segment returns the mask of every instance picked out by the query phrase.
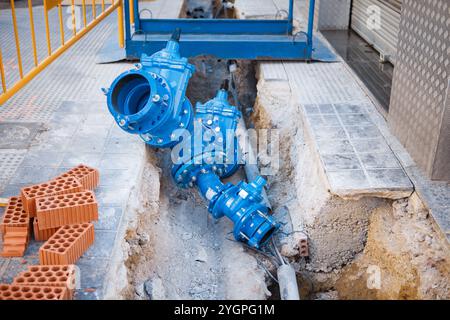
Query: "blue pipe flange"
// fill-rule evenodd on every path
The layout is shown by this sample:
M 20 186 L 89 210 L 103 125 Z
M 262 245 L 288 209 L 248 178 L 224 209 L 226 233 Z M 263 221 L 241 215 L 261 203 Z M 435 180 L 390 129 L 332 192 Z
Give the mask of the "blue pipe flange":
M 132 134 L 139 134 L 146 143 L 155 147 L 171 147 L 178 143 L 174 136 L 173 132 L 178 129 L 185 129 L 190 131 L 192 127 L 193 117 L 192 105 L 185 95 L 188 82 L 194 71 L 194 66 L 188 63 L 188 59 L 180 57 L 178 39 L 171 39 L 165 48 L 151 56 L 143 54 L 140 65 L 135 69 L 123 73 L 116 78 L 107 92 L 107 102 L 109 110 L 120 127 L 125 131 Z

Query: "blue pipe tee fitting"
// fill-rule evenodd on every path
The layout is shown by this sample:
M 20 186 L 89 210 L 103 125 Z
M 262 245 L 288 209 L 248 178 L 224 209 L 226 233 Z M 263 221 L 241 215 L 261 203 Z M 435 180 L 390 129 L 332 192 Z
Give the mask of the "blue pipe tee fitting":
M 119 126 L 125 131 L 132 134 L 138 134 L 149 145 L 160 148 L 171 147 L 177 143 L 172 134 L 177 129 L 190 129 L 192 125 L 192 105 L 185 95 L 188 82 L 194 71 L 194 66 L 188 63 L 188 59 L 180 57 L 178 41 L 171 39 L 165 48 L 151 56 L 143 54 L 141 60 L 141 64 L 135 69 L 123 73 L 116 78 L 107 92 L 107 103 L 110 112 Z

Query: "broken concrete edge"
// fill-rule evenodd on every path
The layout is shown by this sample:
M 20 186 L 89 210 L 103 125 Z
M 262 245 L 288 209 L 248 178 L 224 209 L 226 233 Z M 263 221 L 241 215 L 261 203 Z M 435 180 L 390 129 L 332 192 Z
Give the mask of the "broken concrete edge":
M 138 212 L 142 206 L 139 200 L 143 183 L 145 183 L 145 180 L 141 178 L 143 176 L 145 168 L 147 164 L 149 148 L 146 148 L 144 153 L 141 154 L 140 166 L 135 177 L 135 181 L 134 186 L 131 191 L 125 205 L 122 207 L 123 212 L 114 243 L 111 257 L 106 269 L 107 271 L 103 284 L 102 290 L 99 294 L 99 298 L 108 300 L 112 299 L 115 300 L 123 298 L 122 291 L 128 287 L 128 271 L 125 264 L 128 257 L 126 254 L 127 250 L 126 243 L 127 234 L 129 230 L 137 228 Z
M 370 193 L 363 189 L 359 190 L 357 194 L 353 194 L 345 190 L 330 190 L 328 180 L 320 156 L 314 146 L 314 140 L 305 136 L 312 134 L 305 124 L 304 114 L 287 79 L 281 79 L 284 72 L 275 73 L 263 67 L 267 62 L 257 63 L 258 97 L 255 107 L 257 125 L 274 126 L 279 129 L 284 130 L 291 125 L 279 126 L 286 121 L 286 114 L 280 115 L 276 105 L 290 107 L 292 115 L 298 114 L 298 130 L 295 135 L 295 139 L 287 142 L 292 144 L 293 151 L 286 151 L 291 153 L 290 157 L 297 155 L 299 158 L 290 159 L 293 170 L 299 173 L 301 180 L 301 171 L 306 171 L 310 181 L 304 184 L 297 177 L 298 189 L 306 189 L 310 191 L 302 190 L 297 196 L 302 203 L 289 205 L 294 229 L 305 232 L 312 240 L 312 261 L 319 259 L 323 263 L 316 263 L 308 264 L 306 269 L 313 272 L 329 272 L 334 266 L 324 262 L 338 259 L 344 266 L 364 249 L 364 240 L 360 234 L 362 242 L 350 241 L 348 249 L 343 250 L 337 249 L 330 252 L 320 252 L 319 243 L 324 240 L 331 244 L 330 237 L 317 231 L 314 227 L 316 223 L 327 225 L 325 218 L 333 213 L 333 207 L 337 207 L 340 212 L 344 209 L 361 213 L 359 217 L 352 214 L 338 218 L 341 222 L 347 219 L 354 222 L 365 224 L 370 216 L 371 208 L 377 204 L 384 206 L 387 215 L 396 201 L 410 198 L 415 195 L 412 183 L 410 188 L 393 188 L 393 193 L 387 193 L 383 190 L 371 189 Z M 282 247 L 283 254 L 297 259 L 298 251 L 295 247 L 298 242 L 293 234 L 289 236 Z M 346 239 L 350 231 L 344 228 L 335 230 Z M 318 200 L 312 203 L 308 193 L 313 193 Z M 277 192 L 271 188 L 270 193 L 271 198 L 276 197 Z M 265 79 L 265 71 L 270 73 L 270 80 Z M 379 128 L 379 121 L 374 121 Z M 290 138 L 292 133 L 285 133 Z M 358 238 L 355 233 L 352 238 Z M 279 205 L 275 200 L 275 206 Z M 367 211 L 367 215 L 361 212 Z M 394 154 L 398 156 L 394 149 Z M 405 158 L 407 154 L 401 156 Z M 359 207 L 364 210 L 357 209 Z
M 413 185 L 413 192 L 416 192 L 426 208 L 430 213 L 435 229 L 444 241 L 446 245 L 450 248 L 450 231 L 445 228 L 449 223 L 450 217 L 447 217 L 447 221 L 441 221 L 438 212 L 445 208 L 437 207 L 433 205 L 434 199 L 426 194 L 425 189 L 431 187 L 432 181 L 426 177 L 397 138 L 391 133 L 386 118 L 377 106 L 376 100 L 370 95 L 367 96 L 375 106 L 376 111 L 372 110 L 368 110 L 371 118 L 372 119 L 387 143 L 399 161 L 403 169 Z M 366 94 L 370 91 L 345 61 L 342 62 L 346 70 Z
M 378 129 L 395 156 L 399 161 L 403 169 L 411 182 L 412 188 L 391 188 L 388 190 L 381 188 L 373 188 L 367 189 L 351 190 L 332 188 L 329 181 L 321 158 L 316 148 L 314 140 L 311 136 L 312 132 L 302 108 L 296 105 L 295 90 L 291 90 L 293 107 L 297 109 L 300 114 L 302 119 L 305 137 L 310 141 L 309 146 L 316 160 L 322 164 L 321 176 L 330 193 L 344 200 L 359 200 L 365 197 L 376 197 L 384 199 L 398 200 L 411 197 L 414 192 L 416 192 L 430 213 L 435 229 L 441 238 L 445 240 L 446 245 L 450 246 L 450 237 L 449 230 L 445 229 L 446 222 L 439 219 L 440 213 L 444 208 L 435 207 L 430 204 L 434 201 L 426 195 L 424 186 L 429 185 L 430 181 L 424 177 L 408 153 L 392 133 L 391 133 L 384 117 L 377 108 L 368 108 L 369 115 Z M 272 78 L 266 79 L 262 67 L 262 63 L 257 63 L 257 77 L 259 85 L 264 86 L 264 82 L 273 85 L 290 87 L 287 75 L 277 78 Z M 353 79 L 357 79 L 357 75 L 347 66 L 345 69 Z M 357 81 L 359 86 L 364 85 L 359 81 Z M 369 100 L 373 103 L 373 99 Z M 367 88 L 363 91 L 369 90 Z M 346 62 L 342 62 L 346 65 Z

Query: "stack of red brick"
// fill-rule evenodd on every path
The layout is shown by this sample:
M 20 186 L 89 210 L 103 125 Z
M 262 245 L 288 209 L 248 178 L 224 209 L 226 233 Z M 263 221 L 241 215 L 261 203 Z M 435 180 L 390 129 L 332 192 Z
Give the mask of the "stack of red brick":
M 10 198 L 0 225 L 3 241 L 3 250 L 0 255 L 4 257 L 19 257 L 24 255 L 31 233 L 32 224 L 35 241 L 46 241 L 39 250 L 40 265 L 64 266 L 66 267 L 75 263 L 81 256 L 94 242 L 94 228 L 92 221 L 98 220 L 98 205 L 93 190 L 99 184 L 99 171 L 84 165 L 80 165 L 47 182 L 23 188 L 20 196 Z M 0 300 L 5 299 L 64 299 L 71 298 L 71 291 L 65 286 L 55 286 L 62 290 L 56 290 L 49 279 L 34 275 L 30 269 L 27 273 L 32 275 L 30 279 L 44 279 L 43 282 L 16 281 L 12 285 L 0 284 Z M 50 275 L 50 271 L 37 273 Z M 15 279 L 25 279 L 22 274 Z
M 0 284 L 0 300 L 72 300 L 74 289 L 76 288 L 78 276 L 74 265 L 35 265 L 33 266 L 28 266 L 27 270 L 18 274 L 14 279 L 12 284 Z

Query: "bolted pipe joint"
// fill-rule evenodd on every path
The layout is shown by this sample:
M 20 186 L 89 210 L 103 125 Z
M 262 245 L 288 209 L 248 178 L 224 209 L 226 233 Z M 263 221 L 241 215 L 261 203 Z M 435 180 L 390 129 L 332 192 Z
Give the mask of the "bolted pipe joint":
M 261 195 L 262 189 L 266 182 L 261 176 L 254 181 L 248 184 L 242 181 L 236 185 L 230 184 L 223 184 L 214 173 L 208 172 L 199 175 L 197 179 L 197 185 L 202 196 L 209 202 L 208 207 L 209 212 L 217 219 L 226 216 L 234 223 L 233 233 L 236 240 L 246 243 L 250 246 L 258 249 L 266 243 L 270 239 L 274 232 L 280 228 L 280 224 L 276 222 L 269 213 L 269 209 L 263 203 L 263 199 Z
M 150 56 L 142 54 L 140 67 L 123 73 L 116 78 L 106 93 L 108 108 L 118 125 L 125 131 L 132 134 L 138 134 L 149 145 L 162 148 L 171 147 L 178 142 L 171 139 L 172 132 L 180 128 L 188 129 L 192 126 L 193 114 L 192 105 L 185 95 L 188 82 L 194 71 L 194 66 L 188 63 L 188 59 L 180 57 L 178 40 L 179 36 L 175 35 L 167 44 L 166 48 Z

